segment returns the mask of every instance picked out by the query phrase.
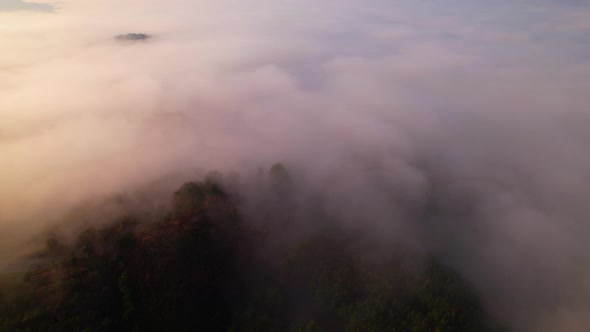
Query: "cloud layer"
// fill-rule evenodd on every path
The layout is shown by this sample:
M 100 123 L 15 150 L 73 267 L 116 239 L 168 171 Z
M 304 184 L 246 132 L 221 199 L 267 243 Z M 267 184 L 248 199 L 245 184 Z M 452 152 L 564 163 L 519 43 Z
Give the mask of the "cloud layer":
M 589 119 L 590 53 L 588 38 L 590 8 L 580 3 L 556 5 L 546 2 L 423 1 L 330 1 L 320 4 L 312 1 L 224 0 L 212 2 L 196 0 L 107 2 L 65 1 L 58 12 L 32 17 L 25 13 L 0 13 L 0 43 L 3 47 L 0 68 L 0 225 L 2 257 L 11 257 L 21 242 L 58 218 L 65 210 L 85 200 L 143 184 L 164 175 L 194 168 L 247 171 L 280 160 L 291 166 L 309 192 L 324 193 L 326 209 L 354 227 L 376 233 L 385 240 L 411 237 L 458 269 L 481 291 L 491 309 L 518 331 L 584 331 L 590 322 L 590 270 L 587 244 L 590 188 Z M 153 35 L 149 43 L 117 44 L 113 36 L 136 31 Z

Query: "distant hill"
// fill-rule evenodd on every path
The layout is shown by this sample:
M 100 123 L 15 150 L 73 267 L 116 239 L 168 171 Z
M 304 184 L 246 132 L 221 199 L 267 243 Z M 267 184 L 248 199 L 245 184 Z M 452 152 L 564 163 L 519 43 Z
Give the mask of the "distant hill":
M 29 2 L 18 0 L 0 0 L 0 12 L 5 11 L 30 11 L 51 12 L 55 9 L 53 6 L 49 4 Z
M 148 34 L 142 33 L 127 33 L 129 34 L 124 34 L 115 36 L 116 41 L 144 41 L 150 39 L 152 36 Z

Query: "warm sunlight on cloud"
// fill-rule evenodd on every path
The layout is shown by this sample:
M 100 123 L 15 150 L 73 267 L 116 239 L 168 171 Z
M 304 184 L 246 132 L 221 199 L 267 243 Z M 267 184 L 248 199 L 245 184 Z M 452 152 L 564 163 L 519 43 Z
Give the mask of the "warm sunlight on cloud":
M 356 213 L 373 213 L 379 236 L 393 236 L 405 227 L 384 227 L 386 217 L 403 215 L 394 202 L 376 199 L 383 190 L 392 190 L 416 204 L 424 200 L 433 180 L 429 168 L 457 182 L 449 186 L 450 203 L 469 192 L 481 200 L 477 212 L 479 224 L 456 220 L 469 239 L 440 227 L 446 237 L 432 240 L 433 249 L 477 286 L 495 312 L 519 331 L 582 331 L 590 311 L 568 311 L 570 304 L 590 305 L 589 270 L 579 268 L 588 263 L 588 236 L 590 156 L 587 151 L 590 140 L 589 116 L 590 56 L 587 19 L 589 7 L 522 1 L 517 4 L 506 1 L 360 1 L 189 0 L 161 1 L 63 1 L 50 13 L 36 13 L 19 9 L 51 9 L 50 5 L 11 1 L 0 2 L 0 232 L 0 266 L 22 250 L 22 243 L 58 220 L 64 211 L 94 197 L 108 195 L 187 168 L 245 170 L 284 159 L 306 178 L 310 186 L 325 193 L 328 206 L 350 206 L 343 217 L 354 223 Z M 554 288 L 557 311 L 548 310 L 536 291 L 548 287 Z M 119 43 L 114 37 L 130 33 L 145 33 L 153 37 L 140 43 Z M 501 185 L 464 184 L 463 179 L 480 179 Z

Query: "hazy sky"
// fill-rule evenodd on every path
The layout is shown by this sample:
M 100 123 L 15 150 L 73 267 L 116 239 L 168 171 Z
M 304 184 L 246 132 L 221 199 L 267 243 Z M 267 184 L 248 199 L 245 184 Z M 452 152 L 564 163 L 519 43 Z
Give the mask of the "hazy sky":
M 49 12 L 53 11 L 54 7 L 53 5 L 49 4 L 32 2 L 28 2 L 19 0 L 2 0 L 0 3 L 0 12 L 3 11 L 38 11 Z
M 383 236 L 409 231 L 405 226 L 387 224 L 393 216 L 401 217 L 404 204 L 425 202 L 440 175 L 452 184 L 443 188 L 451 207 L 467 195 L 476 200 L 474 221 L 441 222 L 440 236 L 428 244 L 475 284 L 498 315 L 521 331 L 586 331 L 590 313 L 589 220 L 590 174 L 590 3 L 585 1 L 351 0 L 166 0 L 63 0 L 59 2 L 0 0 L 0 262 L 12 256 L 19 245 L 70 207 L 97 195 L 106 195 L 190 167 L 244 170 L 283 160 L 319 190 L 325 190 L 329 207 L 352 221 L 368 217 Z M 119 43 L 112 36 L 133 32 L 153 34 L 147 42 Z M 414 230 L 416 238 L 430 238 L 432 232 Z M 400 199 L 392 203 L 391 191 Z

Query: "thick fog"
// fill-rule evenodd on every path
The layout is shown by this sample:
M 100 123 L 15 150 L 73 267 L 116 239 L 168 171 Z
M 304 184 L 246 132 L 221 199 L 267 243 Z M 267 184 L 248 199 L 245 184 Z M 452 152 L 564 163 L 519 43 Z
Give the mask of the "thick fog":
M 387 241 L 410 240 L 455 268 L 477 288 L 490 311 L 517 331 L 587 331 L 590 327 L 590 151 L 590 6 L 581 1 L 395 1 L 227 0 L 115 1 L 65 0 L 55 4 L 0 0 L 0 265 L 17 256 L 28 241 L 77 204 L 149 183 L 165 176 L 193 169 L 247 172 L 279 162 L 285 163 L 304 192 L 322 197 L 324 209 L 348 225 Z M 147 39 L 122 41 L 114 36 L 145 32 Z

